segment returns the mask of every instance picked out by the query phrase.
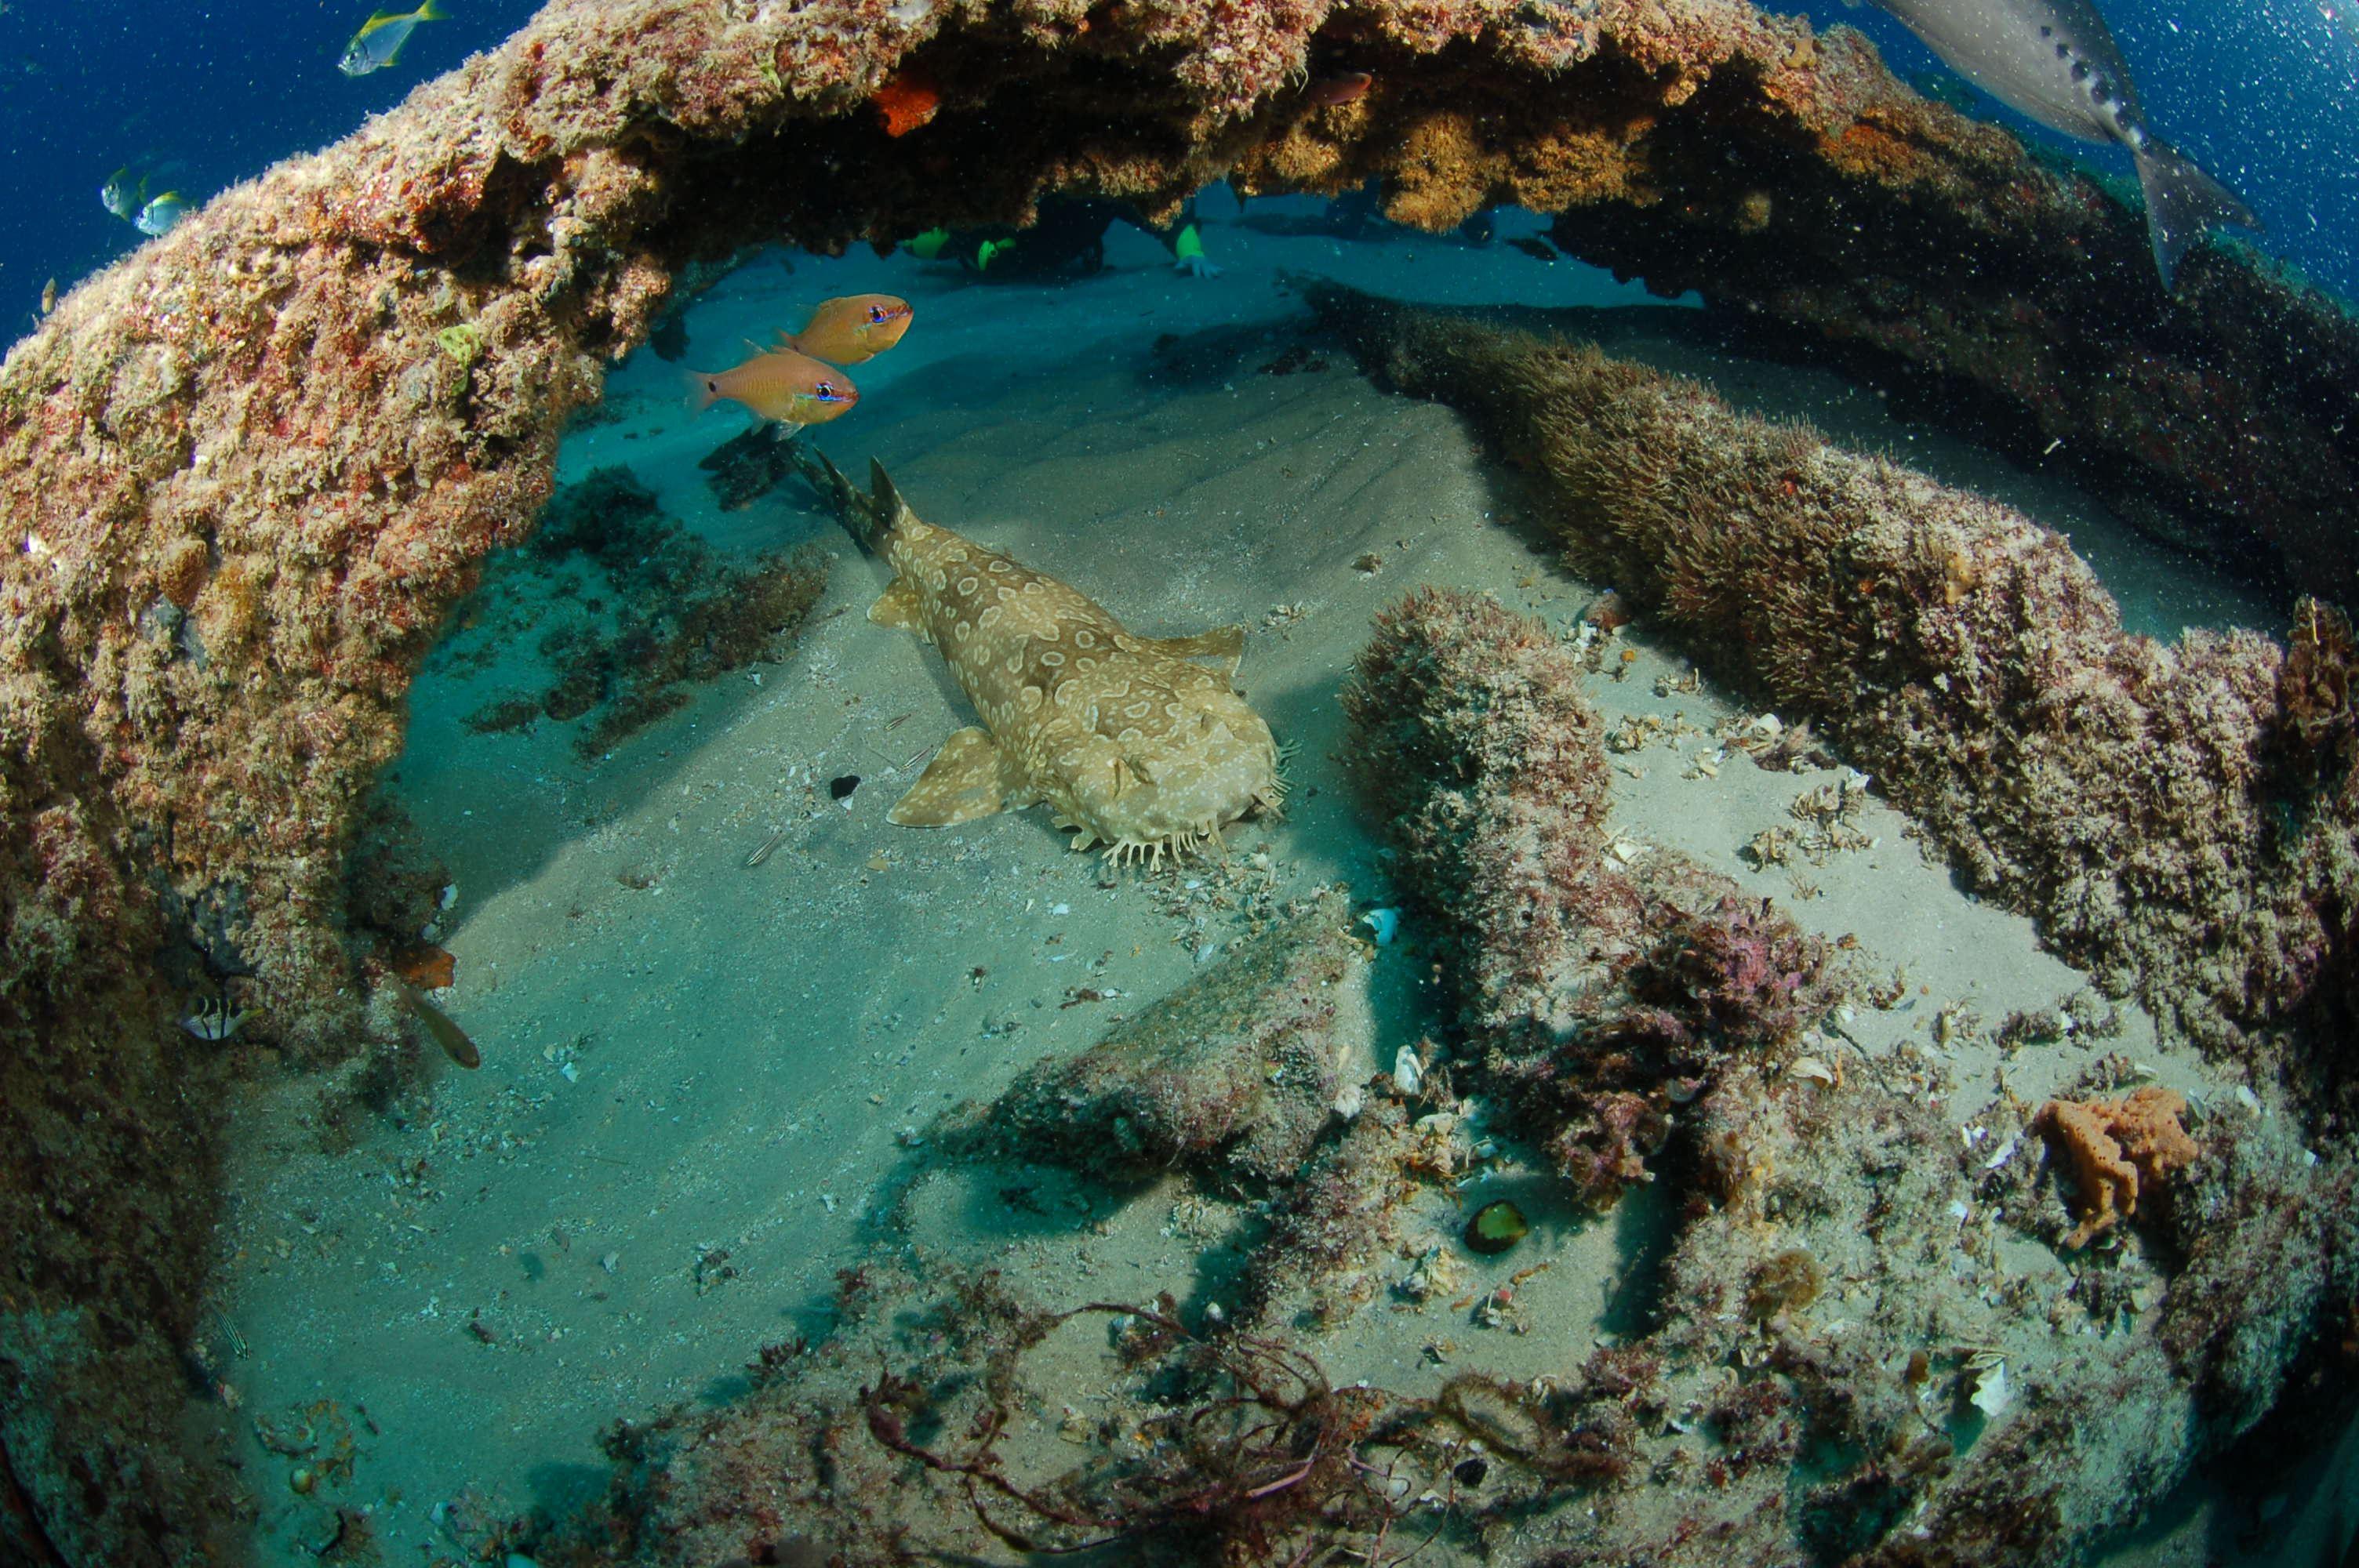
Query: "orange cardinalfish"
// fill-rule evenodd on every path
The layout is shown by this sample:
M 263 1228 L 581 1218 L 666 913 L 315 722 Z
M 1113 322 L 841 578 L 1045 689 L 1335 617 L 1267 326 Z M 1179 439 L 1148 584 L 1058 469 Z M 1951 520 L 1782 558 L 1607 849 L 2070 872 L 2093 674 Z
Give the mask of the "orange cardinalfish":
M 830 421 L 848 411 L 858 401 L 859 393 L 848 376 L 833 366 L 792 350 L 764 352 L 723 373 L 689 373 L 690 412 L 701 412 L 721 397 L 737 400 L 763 418 L 798 425 L 810 425 Z
M 913 318 L 912 307 L 903 298 L 885 294 L 864 294 L 830 298 L 816 306 L 804 328 L 796 334 L 780 333 L 775 345 L 839 365 L 857 364 L 893 347 L 906 332 Z
M 1324 78 L 1310 83 L 1307 91 L 1308 101 L 1312 107 L 1329 107 L 1352 103 L 1364 96 L 1375 82 L 1373 75 L 1365 70 L 1353 70 Z

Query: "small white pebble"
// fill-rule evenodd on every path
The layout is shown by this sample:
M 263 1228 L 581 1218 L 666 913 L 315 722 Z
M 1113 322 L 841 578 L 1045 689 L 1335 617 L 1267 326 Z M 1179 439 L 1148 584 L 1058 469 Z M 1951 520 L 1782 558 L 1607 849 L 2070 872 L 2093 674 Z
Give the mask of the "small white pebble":
M 619 1266 L 619 1253 L 610 1249 L 600 1258 L 600 1267 L 610 1275 L 617 1273 Z

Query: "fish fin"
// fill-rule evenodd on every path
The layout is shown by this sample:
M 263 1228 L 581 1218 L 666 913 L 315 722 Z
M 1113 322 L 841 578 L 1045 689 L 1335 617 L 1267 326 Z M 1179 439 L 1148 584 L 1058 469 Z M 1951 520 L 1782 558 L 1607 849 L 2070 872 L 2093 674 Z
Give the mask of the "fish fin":
M 1188 637 L 1162 639 L 1136 637 L 1128 634 L 1117 641 L 1118 645 L 1127 643 L 1139 649 L 1182 660 L 1207 659 L 1217 661 L 1225 675 L 1233 678 L 1241 662 L 1245 629 L 1240 624 L 1232 624 Z
M 412 15 L 419 21 L 448 19 L 449 13 L 438 6 L 434 0 L 420 0 L 420 4 Z
M 808 442 L 793 442 L 787 452 L 806 481 L 836 507 L 840 522 L 865 553 L 880 554 L 905 507 L 894 510 L 859 492 L 824 453 Z M 878 468 L 876 473 L 884 492 L 889 494 L 892 488 Z M 890 498 L 897 505 L 897 494 Z
M 958 730 L 945 742 L 919 779 L 889 811 L 887 820 L 900 826 L 932 827 L 950 826 L 993 815 L 1005 808 L 1003 757 L 999 747 L 987 731 L 977 726 Z
M 872 457 L 872 488 L 877 520 L 883 533 L 891 533 L 911 512 L 885 470 L 880 460 Z
M 2235 194 L 2177 149 L 2151 137 L 2134 156 L 2146 201 L 2147 224 L 2154 257 L 2167 294 L 2173 289 L 2176 268 L 2183 254 L 2214 225 L 2231 224 L 2257 231 L 2264 227 L 2257 217 Z
M 906 578 L 897 577 L 867 611 L 868 621 L 882 626 L 912 630 L 923 634 L 923 622 L 918 594 Z

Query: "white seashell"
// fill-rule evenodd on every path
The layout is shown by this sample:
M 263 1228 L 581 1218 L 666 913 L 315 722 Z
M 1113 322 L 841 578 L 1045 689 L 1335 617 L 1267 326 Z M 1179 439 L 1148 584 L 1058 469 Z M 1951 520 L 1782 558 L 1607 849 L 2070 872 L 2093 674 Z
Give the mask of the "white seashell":
M 1393 1077 L 1398 1092 L 1405 1097 L 1416 1096 L 1421 1087 L 1423 1076 L 1422 1066 L 1413 1045 L 1403 1044 L 1397 1051 L 1393 1069 Z
M 1788 1076 L 1832 1087 L 1838 1081 L 1833 1068 L 1821 1059 L 1813 1055 L 1803 1055 L 1796 1059 L 1788 1068 Z
M 1968 1402 L 1987 1418 L 1995 1418 L 2006 1409 L 2013 1396 L 2008 1387 L 2005 1359 L 1992 1357 L 1969 1368 L 1970 1387 Z
M 1765 713 L 1754 719 L 1751 729 L 1755 733 L 1774 739 L 1782 734 L 1783 723 L 1774 713 Z
M 1352 1084 L 1345 1087 L 1329 1105 L 1330 1111 L 1342 1120 L 1347 1122 L 1356 1119 L 1364 1107 L 1364 1089 L 1360 1084 Z
M 1379 946 L 1390 945 L 1397 935 L 1399 924 L 1399 912 L 1397 908 L 1384 907 L 1371 910 L 1360 917 L 1360 923 L 1370 930 L 1372 941 Z

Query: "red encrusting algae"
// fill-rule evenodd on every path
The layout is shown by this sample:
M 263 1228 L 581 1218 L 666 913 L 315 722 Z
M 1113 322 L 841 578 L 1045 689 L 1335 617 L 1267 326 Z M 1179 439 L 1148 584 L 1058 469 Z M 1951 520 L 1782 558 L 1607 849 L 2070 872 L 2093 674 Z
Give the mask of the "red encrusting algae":
M 940 93 L 929 78 L 920 71 L 906 69 L 886 81 L 870 101 L 887 135 L 897 139 L 930 123 L 940 109 Z

